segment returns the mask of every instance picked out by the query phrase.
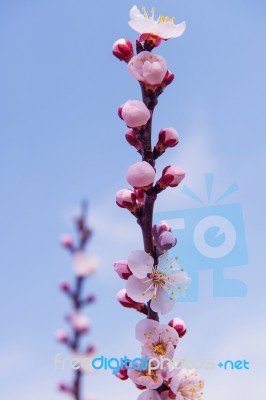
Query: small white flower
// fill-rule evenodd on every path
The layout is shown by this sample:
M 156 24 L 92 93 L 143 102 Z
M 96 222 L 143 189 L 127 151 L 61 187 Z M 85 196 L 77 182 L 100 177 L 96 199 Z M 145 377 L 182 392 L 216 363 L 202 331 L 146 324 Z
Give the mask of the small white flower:
M 152 9 L 151 16 L 148 16 L 144 8 L 142 8 L 143 12 L 141 13 L 135 4 L 130 11 L 130 17 L 129 26 L 136 31 L 141 34 L 151 34 L 165 40 L 172 38 L 181 36 L 184 32 L 186 28 L 186 24 L 184 21 L 178 24 L 174 24 L 174 17 L 160 16 L 156 21 L 154 18 L 154 9 Z

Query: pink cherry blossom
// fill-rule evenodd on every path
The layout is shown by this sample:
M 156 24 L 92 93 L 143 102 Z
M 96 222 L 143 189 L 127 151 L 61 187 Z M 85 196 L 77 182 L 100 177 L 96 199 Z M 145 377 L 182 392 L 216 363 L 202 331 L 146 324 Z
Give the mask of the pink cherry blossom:
M 186 27 L 185 21 L 179 24 L 174 24 L 174 18 L 164 16 L 160 16 L 156 21 L 154 18 L 154 9 L 152 10 L 152 14 L 149 18 L 144 7 L 142 14 L 137 7 L 138 6 L 133 6 L 130 12 L 130 17 L 129 26 L 136 31 L 141 34 L 151 34 L 165 40 L 172 38 L 181 36 L 184 32 Z
M 145 319 L 138 322 L 136 326 L 136 337 L 142 344 L 142 356 L 148 356 L 150 360 L 150 358 L 160 358 L 160 356 L 172 359 L 179 339 L 177 332 L 172 328 L 168 325 L 160 325 L 159 322 L 149 319 Z
M 160 396 L 157 391 L 153 390 L 147 390 L 145 391 L 138 396 L 137 400 L 159 400 L 161 399 Z
M 74 254 L 73 262 L 74 262 L 73 268 L 76 275 L 76 276 L 81 277 L 85 277 L 90 275 L 96 271 L 98 264 L 98 259 L 95 257 L 91 256 L 87 256 L 84 252 L 80 251 L 79 251 Z
M 127 62 L 133 57 L 134 53 L 132 44 L 129 40 L 125 39 L 118 39 L 113 45 L 112 53 L 113 51 L 113 53 L 119 60 Z
M 140 161 L 130 166 L 127 172 L 126 176 L 127 182 L 135 188 L 144 188 L 149 186 L 153 184 L 155 177 L 155 171 L 154 169 L 148 162 L 144 161 Z
M 177 258 L 172 259 L 168 256 L 168 252 L 165 253 L 158 258 L 158 266 L 154 266 L 154 261 L 152 257 L 148 255 L 145 251 L 140 250 L 131 253 L 128 262 L 129 267 L 133 274 L 133 275 L 128 278 L 126 290 L 129 297 L 138 302 L 147 302 L 151 300 L 151 307 L 153 311 L 163 314 L 167 314 L 174 306 L 176 297 L 184 296 L 190 280 L 186 272 L 177 268 Z
M 160 221 L 160 223 L 154 224 L 152 230 L 153 236 L 155 241 L 163 232 L 168 231 L 170 232 L 171 230 L 171 228 L 168 223 L 164 221 Z
M 201 400 L 202 398 L 203 381 L 201 377 L 196 370 L 192 369 L 191 370 L 187 369 L 180 369 L 172 379 L 170 384 L 170 388 L 172 392 L 176 394 L 176 400 Z
M 62 236 L 61 234 L 60 241 L 61 245 L 66 248 L 72 250 L 73 248 L 73 240 L 71 235 L 67 234 L 63 234 Z
M 165 59 L 162 57 L 154 54 L 148 51 L 144 51 L 133 57 L 128 64 L 128 69 L 130 74 L 136 79 L 141 82 L 145 84 L 152 85 L 161 85 L 167 72 L 167 65 Z
M 151 116 L 151 112 L 150 111 L 142 101 L 136 100 L 129 100 L 119 108 L 118 113 L 121 118 L 125 121 L 126 125 L 130 128 L 138 128 L 142 127 L 146 125 Z
M 180 338 L 184 336 L 186 332 L 186 329 L 185 322 L 181 319 L 177 317 L 176 317 L 170 321 L 168 325 L 174 329 L 175 329 L 178 334 Z
M 149 373 L 147 370 L 143 370 L 129 369 L 128 373 L 128 377 L 137 385 L 147 389 L 155 389 L 162 385 L 164 379 L 163 378 L 162 371 L 158 369 L 157 370 L 153 370 Z

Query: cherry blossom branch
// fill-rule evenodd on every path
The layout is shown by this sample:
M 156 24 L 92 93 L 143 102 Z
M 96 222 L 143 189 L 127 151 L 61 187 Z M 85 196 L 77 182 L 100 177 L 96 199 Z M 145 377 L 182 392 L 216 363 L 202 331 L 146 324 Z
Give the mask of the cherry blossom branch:
M 167 166 L 163 169 L 161 177 L 155 182 L 156 171 L 155 167 L 156 161 L 168 148 L 176 146 L 180 137 L 174 128 L 164 128 L 159 133 L 157 143 L 152 148 L 152 121 L 154 110 L 158 102 L 158 98 L 175 77 L 168 69 L 164 58 L 150 52 L 164 40 L 181 36 L 185 29 L 185 23 L 174 25 L 174 18 L 161 16 L 155 21 L 153 8 L 149 17 L 144 7 L 141 13 L 136 6 L 131 8 L 129 25 L 141 34 L 136 43 L 136 56 L 131 42 L 126 39 L 120 39 L 113 45 L 113 54 L 119 59 L 128 63 L 128 71 L 140 84 L 143 100 L 129 100 L 119 108 L 118 115 L 126 124 L 129 129 L 125 135 L 126 139 L 137 151 L 143 160 L 129 166 L 126 176 L 127 181 L 133 189 L 122 189 L 116 193 L 116 201 L 119 206 L 128 210 L 136 219 L 142 232 L 144 250 L 133 250 L 127 260 L 116 261 L 114 268 L 120 278 L 127 281 L 126 288 L 118 292 L 117 299 L 123 307 L 132 308 L 147 315 L 146 319 L 139 321 L 135 333 L 142 346 L 142 353 L 151 363 L 148 368 L 133 364 L 125 365 L 116 376 L 122 380 L 131 379 L 140 390 L 146 389 L 137 400 L 168 400 L 172 399 L 201 400 L 202 380 L 194 370 L 179 369 L 173 372 L 170 368 L 160 364 L 161 357 L 171 360 L 179 340 L 187 332 L 184 323 L 180 318 L 174 318 L 166 325 L 159 324 L 159 314 L 166 314 L 172 310 L 177 297 L 184 296 L 190 280 L 186 272 L 177 265 L 177 257 L 172 258 L 168 251 L 176 245 L 177 240 L 172 233 L 169 225 L 163 221 L 153 226 L 153 214 L 155 202 L 158 194 L 167 188 L 178 186 L 185 176 L 185 171 L 177 166 Z
M 86 202 L 83 202 L 81 208 L 81 215 L 75 220 L 75 225 L 77 233 L 77 244 L 75 245 L 71 236 L 67 234 L 61 236 L 61 243 L 66 250 L 68 250 L 73 259 L 75 278 L 72 289 L 68 282 L 62 282 L 60 288 L 70 300 L 73 311 L 65 317 L 69 324 L 71 331 L 70 336 L 62 329 L 56 332 L 56 339 L 67 347 L 77 359 L 82 356 L 90 356 L 94 350 L 94 345 L 89 345 L 84 353 L 81 347 L 81 338 L 90 330 L 89 321 L 85 314 L 82 314 L 82 311 L 85 306 L 91 304 L 95 301 L 95 297 L 91 295 L 84 297 L 83 288 L 85 281 L 95 270 L 97 263 L 96 259 L 85 256 L 85 251 L 90 239 L 92 235 L 92 231 L 87 224 L 87 220 L 88 206 Z M 83 370 L 79 363 L 79 368 L 74 370 L 74 374 L 73 383 L 69 385 L 62 383 L 59 386 L 59 390 L 72 396 L 76 400 L 81 400 L 81 394 Z

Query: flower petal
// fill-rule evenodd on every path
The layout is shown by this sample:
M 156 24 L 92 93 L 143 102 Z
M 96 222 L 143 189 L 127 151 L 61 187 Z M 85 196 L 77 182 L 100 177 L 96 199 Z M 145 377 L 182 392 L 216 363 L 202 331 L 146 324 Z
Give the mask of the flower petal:
M 154 261 L 152 257 L 143 250 L 136 250 L 131 252 L 128 258 L 128 264 L 129 268 L 135 277 L 140 278 L 145 278 L 152 270 L 153 265 Z
M 133 275 L 132 274 L 127 281 L 126 291 L 128 296 L 133 300 L 140 303 L 147 302 L 152 298 L 153 292 L 153 288 L 151 287 L 150 289 L 152 282 L 151 280 L 143 279 L 138 279 Z
M 160 313 L 163 315 L 167 314 L 168 313 L 173 309 L 175 302 L 169 298 L 165 290 L 159 287 L 157 291 L 156 299 L 152 298 L 151 303 L 151 307 L 153 311 Z

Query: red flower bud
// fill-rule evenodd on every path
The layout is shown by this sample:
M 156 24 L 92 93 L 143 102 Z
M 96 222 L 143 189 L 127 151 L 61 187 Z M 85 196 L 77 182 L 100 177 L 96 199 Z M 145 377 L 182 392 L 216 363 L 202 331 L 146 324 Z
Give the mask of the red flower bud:
M 173 328 L 175 329 L 181 339 L 185 334 L 186 332 L 186 329 L 185 324 L 183 320 L 177 317 L 176 317 L 170 321 L 168 325 Z
M 120 61 L 124 61 L 127 63 L 128 63 L 130 59 L 134 56 L 133 47 L 132 43 L 129 40 L 125 39 L 120 39 L 116 41 L 113 46 L 112 51 L 115 57 L 117 57 Z
M 127 141 L 131 146 L 135 147 L 137 151 L 139 151 L 141 147 L 141 145 L 138 139 L 137 138 L 136 133 L 133 129 L 129 129 L 126 133 L 125 136 Z

